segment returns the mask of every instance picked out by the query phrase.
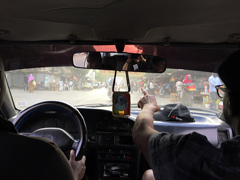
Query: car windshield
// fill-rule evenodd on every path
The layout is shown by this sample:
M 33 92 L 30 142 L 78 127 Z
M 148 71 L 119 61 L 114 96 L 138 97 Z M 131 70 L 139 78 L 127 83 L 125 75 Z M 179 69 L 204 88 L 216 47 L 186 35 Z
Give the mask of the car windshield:
M 66 102 L 74 106 L 88 105 L 89 106 L 111 106 L 112 102 L 112 88 L 114 73 L 114 71 L 83 69 L 66 66 L 64 67 L 53 67 L 35 68 L 7 71 L 6 75 L 8 82 L 16 108 L 22 110 L 38 102 L 50 100 Z M 209 84 L 208 80 L 212 73 L 206 72 L 178 69 L 168 69 L 163 73 L 151 73 L 129 72 L 129 76 L 131 89 L 131 103 L 132 107 L 136 106 L 139 100 L 143 95 L 140 89 L 143 87 L 147 90 L 149 94 L 155 95 L 159 104 L 164 105 L 172 103 L 182 103 L 189 107 L 203 109 L 207 110 L 212 109 L 216 111 L 220 111 L 222 107 L 222 100 L 219 98 L 216 99 L 215 107 L 211 106 L 212 102 L 209 91 L 216 91 L 209 88 Z M 114 89 L 116 91 L 127 91 L 127 84 L 125 74 L 125 72 L 118 72 Z

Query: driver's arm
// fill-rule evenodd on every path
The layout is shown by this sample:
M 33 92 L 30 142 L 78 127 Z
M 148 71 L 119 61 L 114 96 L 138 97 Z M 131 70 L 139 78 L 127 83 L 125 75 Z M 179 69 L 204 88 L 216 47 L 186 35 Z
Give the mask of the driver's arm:
M 134 142 L 138 147 L 140 150 L 144 155 L 149 165 L 151 166 L 149 155 L 148 145 L 148 141 L 150 136 L 155 133 L 158 133 L 158 131 L 154 130 L 153 123 L 153 115 L 155 111 L 159 110 L 159 105 L 158 107 L 157 102 L 154 96 L 150 95 L 147 94 L 146 89 L 145 91 L 142 87 L 142 91 L 144 95 L 144 97 L 140 99 L 140 100 L 138 103 L 138 107 L 142 109 L 142 110 L 137 117 L 133 129 L 133 138 Z
M 77 161 L 75 159 L 75 153 L 72 149 L 70 152 L 70 155 L 69 162 L 73 172 L 74 178 L 76 180 L 81 180 L 84 176 L 86 168 L 85 164 L 86 158 L 84 155 L 81 160 Z

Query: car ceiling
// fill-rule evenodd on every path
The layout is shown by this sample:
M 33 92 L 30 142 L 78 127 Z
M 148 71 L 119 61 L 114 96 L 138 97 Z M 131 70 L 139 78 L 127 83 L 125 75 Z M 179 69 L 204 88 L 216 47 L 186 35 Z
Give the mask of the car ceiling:
M 118 39 L 123 39 L 130 43 L 163 43 L 161 42 L 184 43 L 216 44 L 223 43 L 239 43 L 240 39 L 240 4 L 232 0 L 197 0 L 173 0 L 165 1 L 147 0 L 149 1 L 129 0 L 60 0 L 56 1 L 50 0 L 33 1 L 31 0 L 13 1 L 1 0 L 0 13 L 0 39 L 10 41 L 35 41 L 58 40 L 68 40 L 70 35 L 74 35 L 80 41 L 89 41 L 106 42 Z

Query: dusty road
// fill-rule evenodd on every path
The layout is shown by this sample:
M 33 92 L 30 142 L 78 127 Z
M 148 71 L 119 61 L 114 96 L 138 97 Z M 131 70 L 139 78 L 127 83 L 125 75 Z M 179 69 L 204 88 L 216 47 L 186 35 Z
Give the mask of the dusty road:
M 36 103 L 43 101 L 56 100 L 63 101 L 75 106 L 79 105 L 90 104 L 110 104 L 112 103 L 111 99 L 107 96 L 107 89 L 105 88 L 100 88 L 102 89 L 84 90 L 86 91 L 81 90 L 81 91 L 77 90 L 69 91 L 35 91 L 32 93 L 27 92 L 21 89 L 11 89 L 13 98 L 15 103 L 16 107 L 20 109 L 23 109 Z M 142 97 L 142 93 L 136 92 L 132 93 L 131 94 L 131 104 L 136 104 L 141 97 Z M 162 98 L 158 96 L 156 96 L 158 103 L 162 105 L 165 104 L 172 103 L 169 98 Z

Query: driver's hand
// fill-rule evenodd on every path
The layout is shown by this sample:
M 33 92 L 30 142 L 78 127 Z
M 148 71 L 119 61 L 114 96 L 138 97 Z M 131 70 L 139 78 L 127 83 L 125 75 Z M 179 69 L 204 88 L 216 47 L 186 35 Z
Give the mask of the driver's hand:
M 86 168 L 85 164 L 86 158 L 86 156 L 83 156 L 81 160 L 77 161 L 75 159 L 75 153 L 72 149 L 70 152 L 70 156 L 69 161 L 71 167 L 74 175 L 74 179 L 77 180 L 81 180 L 84 176 Z
M 155 112 L 159 110 L 160 110 L 160 108 L 158 104 L 157 103 L 155 96 L 151 95 L 150 96 L 144 88 L 141 88 L 141 90 L 144 96 L 139 100 L 138 105 L 139 108 L 144 109 L 142 108 L 146 105 L 151 105 L 154 109 Z

